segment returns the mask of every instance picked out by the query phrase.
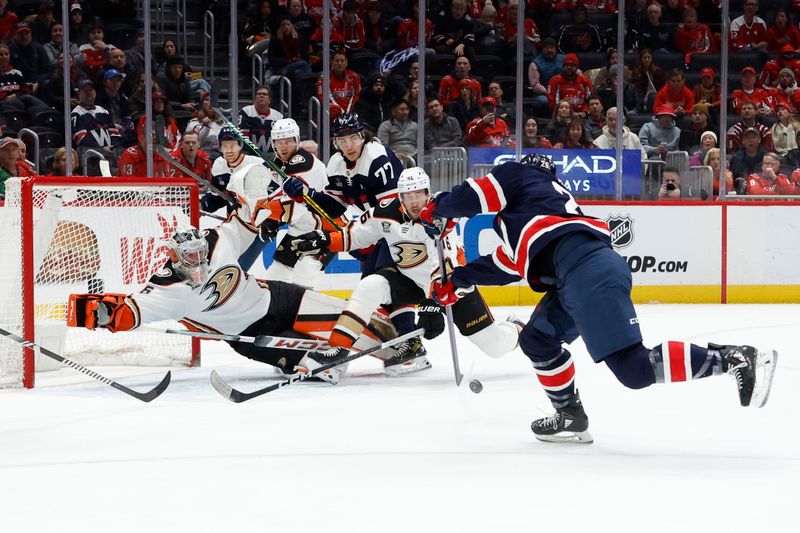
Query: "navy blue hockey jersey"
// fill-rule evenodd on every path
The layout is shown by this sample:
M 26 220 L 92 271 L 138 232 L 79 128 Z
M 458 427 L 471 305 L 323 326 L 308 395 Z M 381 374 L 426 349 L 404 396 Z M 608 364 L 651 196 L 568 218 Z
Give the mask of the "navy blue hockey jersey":
M 78 105 L 71 112 L 73 144 L 80 147 L 97 148 L 116 146 L 122 141 L 119 130 L 112 121 L 109 113 L 102 107 L 96 105 L 90 108 Z
M 271 108 L 267 115 L 260 115 L 253 104 L 243 108 L 238 115 L 238 128 L 242 131 L 243 135 L 250 139 L 258 148 L 261 153 L 264 154 L 272 150 L 270 140 L 272 126 L 274 122 L 283 118 L 283 115 L 278 111 Z
M 489 256 L 484 256 L 459 269 L 459 276 L 473 284 L 502 285 L 525 278 L 535 290 L 547 290 L 538 278 L 543 274 L 536 271 L 535 259 L 550 243 L 575 231 L 587 232 L 610 244 L 609 229 L 604 221 L 584 215 L 568 190 L 554 177 L 534 167 L 509 161 L 497 166 L 485 177 L 475 179 L 471 178 L 438 198 L 434 215 L 450 218 L 468 217 L 483 213 L 497 213 L 492 225 L 503 243 Z

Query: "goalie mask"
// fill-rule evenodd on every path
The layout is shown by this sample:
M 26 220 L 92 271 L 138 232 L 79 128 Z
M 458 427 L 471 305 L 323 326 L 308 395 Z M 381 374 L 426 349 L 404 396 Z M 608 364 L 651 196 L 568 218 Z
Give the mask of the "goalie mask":
M 397 187 L 401 204 L 406 212 L 412 220 L 417 220 L 421 211 L 428 203 L 430 196 L 430 178 L 422 168 L 418 167 L 413 167 L 403 170 L 398 179 Z
M 168 254 L 177 273 L 184 277 L 192 287 L 196 287 L 204 284 L 208 276 L 208 243 L 203 234 L 192 226 L 177 227 L 167 244 Z

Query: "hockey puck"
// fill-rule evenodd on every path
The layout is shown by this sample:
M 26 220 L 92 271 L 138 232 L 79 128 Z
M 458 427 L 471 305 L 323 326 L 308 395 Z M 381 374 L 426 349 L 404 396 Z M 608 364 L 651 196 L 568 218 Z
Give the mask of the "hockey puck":
M 474 379 L 469 382 L 469 387 L 472 392 L 476 394 L 477 394 L 481 393 L 483 389 L 483 385 L 482 384 L 479 380 L 475 379 Z

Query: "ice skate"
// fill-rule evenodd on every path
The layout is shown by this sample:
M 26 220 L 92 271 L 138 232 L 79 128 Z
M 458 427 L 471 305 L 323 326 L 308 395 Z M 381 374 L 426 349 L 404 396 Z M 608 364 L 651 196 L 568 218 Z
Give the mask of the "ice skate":
M 518 329 L 520 333 L 521 333 L 525 326 L 525 321 L 519 317 L 515 315 L 508 315 L 505 321 L 514 324 Z
M 404 342 L 397 347 L 396 353 L 388 359 L 384 361 L 384 372 L 390 376 L 397 376 L 412 373 L 432 367 L 426 356 L 427 352 L 419 337 L 415 337 Z
M 709 344 L 709 350 L 718 350 L 722 358 L 725 371 L 736 380 L 741 406 L 763 407 L 767 402 L 773 381 L 778 354 L 775 350 L 759 351 L 751 346 L 718 345 Z
M 549 417 L 538 419 L 532 422 L 531 428 L 537 440 L 548 442 L 563 443 L 581 443 L 585 444 L 592 443 L 593 439 L 588 430 L 588 418 L 584 410 L 577 390 L 568 400 L 568 405 L 562 408 L 557 408 L 555 413 Z
M 300 372 L 310 372 L 320 367 L 331 363 L 339 359 L 347 357 L 349 353 L 345 348 L 333 348 L 323 352 L 309 352 L 300 362 L 295 368 Z M 346 372 L 349 363 L 346 363 L 326 370 L 314 376 L 311 380 L 318 380 L 327 382 L 333 385 L 337 385 Z

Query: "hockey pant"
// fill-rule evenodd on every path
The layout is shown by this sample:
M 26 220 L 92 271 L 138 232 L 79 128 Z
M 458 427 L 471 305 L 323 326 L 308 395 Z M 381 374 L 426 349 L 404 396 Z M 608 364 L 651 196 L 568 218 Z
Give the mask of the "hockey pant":
M 331 343 L 340 346 L 349 347 L 361 334 L 369 317 L 381 305 L 415 306 L 425 300 L 425 294 L 412 280 L 398 271 L 395 267 L 380 270 L 374 274 L 363 278 L 358 284 L 336 324 L 330 339 Z M 469 293 L 453 306 L 454 322 L 462 335 L 467 337 L 486 354 L 492 357 L 499 357 L 517 347 L 518 331 L 516 326 L 507 322 L 496 323 L 480 293 L 476 290 Z
M 351 255 L 360 261 L 362 279 L 377 272 L 382 269 L 387 268 L 395 268 L 395 264 L 387 243 L 384 239 L 380 239 L 370 250 L 365 253 L 359 250 L 350 252 Z M 392 323 L 400 336 L 415 329 L 415 321 L 414 304 L 402 304 L 398 302 L 387 303 L 384 307 L 390 315 Z
M 722 363 L 719 354 L 704 347 L 681 342 L 669 341 L 650 350 L 643 346 L 638 320 L 630 296 L 632 281 L 629 266 L 611 247 L 587 234 L 577 233 L 560 240 L 553 255 L 557 284 L 542 298 L 520 336 L 520 347 L 531 360 L 540 383 L 555 407 L 563 407 L 574 390 L 575 369 L 570 351 L 562 348 L 562 343 L 571 343 L 580 335 L 595 363 L 604 361 L 622 384 L 631 389 L 643 388 L 658 382 L 684 381 L 721 373 Z
M 317 256 L 302 256 L 291 250 L 288 244 L 289 235 L 285 234 L 281 241 L 277 244 L 273 258 L 273 262 L 267 270 L 265 278 L 269 280 L 279 280 L 288 281 L 309 288 L 313 288 L 319 280 L 324 269 L 335 257 L 337 253 L 331 252 Z

